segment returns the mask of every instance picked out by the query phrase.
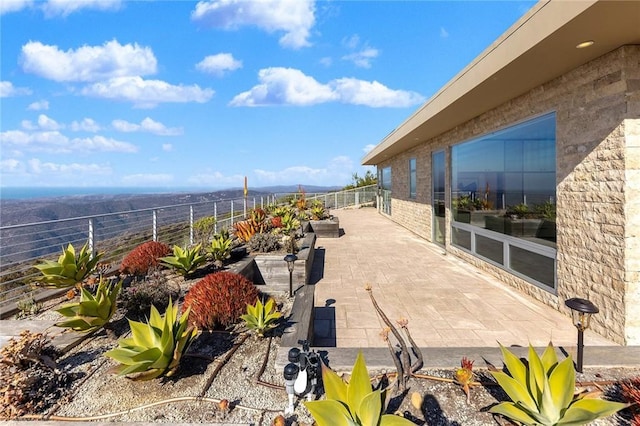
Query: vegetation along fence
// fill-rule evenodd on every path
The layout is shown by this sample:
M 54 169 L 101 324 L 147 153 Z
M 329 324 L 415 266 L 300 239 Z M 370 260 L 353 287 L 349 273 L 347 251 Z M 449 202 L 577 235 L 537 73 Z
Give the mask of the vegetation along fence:
M 264 196 L 173 205 L 96 215 L 0 227 L 0 318 L 7 312 L 15 310 L 16 302 L 34 297 L 34 287 L 41 275 L 33 266 L 44 259 L 57 260 L 62 248 L 71 243 L 77 250 L 87 243 L 91 253 L 104 252 L 103 262 L 109 262 L 116 267 L 124 256 L 139 244 L 148 241 L 160 241 L 167 244 L 185 246 L 197 243 L 194 225 L 200 218 L 215 217 L 215 232 L 231 228 L 233 224 L 247 215 L 247 211 L 258 207 L 263 208 L 271 204 L 282 204 L 299 197 L 299 193 L 288 194 L 271 194 Z M 306 194 L 307 200 L 320 199 L 327 209 L 336 209 L 373 202 L 376 196 L 376 186 L 367 186 L 338 192 L 315 194 Z

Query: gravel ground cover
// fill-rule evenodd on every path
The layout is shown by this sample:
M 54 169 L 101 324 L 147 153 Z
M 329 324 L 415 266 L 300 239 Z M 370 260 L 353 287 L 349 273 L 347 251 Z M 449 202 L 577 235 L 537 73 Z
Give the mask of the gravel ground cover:
M 113 374 L 112 370 L 116 363 L 102 354 L 117 345 L 117 339 L 128 333 L 128 326 L 121 311 L 114 320 L 113 332 L 108 334 L 102 331 L 83 340 L 80 344 L 56 359 L 57 370 L 69 378 L 60 385 L 64 388 L 47 409 L 38 411 L 20 419 L 81 420 L 111 422 L 211 423 L 228 424 L 271 425 L 282 415 L 285 425 L 313 425 L 313 420 L 299 399 L 296 404 L 295 412 L 289 416 L 284 413 L 287 402 L 282 371 L 275 368 L 275 360 L 284 326 L 278 327 L 269 338 L 258 338 L 239 326 L 229 331 L 201 332 L 188 351 L 175 375 L 148 381 L 135 381 Z M 373 378 L 388 375 L 380 380 L 390 386 L 387 412 L 400 414 L 420 425 L 445 426 L 506 425 L 510 423 L 487 412 L 490 407 L 508 398 L 495 384 L 488 371 L 477 359 L 474 368 L 476 382 L 483 383 L 472 387 L 469 402 L 459 385 L 452 383 L 454 370 L 422 370 L 410 379 L 406 392 L 395 391 L 393 371 L 368 371 Z M 621 400 L 620 389 L 614 382 L 640 376 L 640 367 L 587 369 L 576 377 L 588 390 L 601 390 L 605 398 Z M 619 414 L 592 423 L 598 426 L 631 425 L 630 412 L 626 410 Z M 292 303 L 284 296 L 278 300 L 286 317 Z M 40 319 L 55 319 L 59 314 L 50 309 L 38 315 Z M 423 399 L 417 408 L 410 402 L 415 392 Z M 227 408 L 220 404 L 222 400 L 229 402 Z M 35 393 L 33 398 L 45 398 Z M 182 283 L 185 288 L 190 284 Z

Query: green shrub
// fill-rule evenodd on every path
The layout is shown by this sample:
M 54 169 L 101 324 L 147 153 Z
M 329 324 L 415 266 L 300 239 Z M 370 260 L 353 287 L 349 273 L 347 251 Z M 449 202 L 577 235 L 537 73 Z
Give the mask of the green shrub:
M 167 256 L 171 254 L 171 250 L 168 245 L 158 242 L 150 241 L 141 244 L 134 248 L 123 260 L 120 267 L 120 272 L 122 273 L 136 275 L 146 275 L 150 269 L 159 265 L 161 257 Z
M 207 245 L 210 240 L 213 236 L 215 232 L 216 219 L 212 216 L 206 216 L 208 217 L 203 217 L 194 222 L 193 226 L 195 235 L 195 239 L 199 242 L 204 246 Z
M 199 328 L 213 329 L 219 326 L 227 327 L 237 322 L 246 310 L 246 305 L 255 303 L 258 296 L 258 291 L 252 282 L 241 275 L 224 271 L 207 275 L 192 287 L 185 296 L 183 310 L 190 309 L 190 322 L 194 324 Z

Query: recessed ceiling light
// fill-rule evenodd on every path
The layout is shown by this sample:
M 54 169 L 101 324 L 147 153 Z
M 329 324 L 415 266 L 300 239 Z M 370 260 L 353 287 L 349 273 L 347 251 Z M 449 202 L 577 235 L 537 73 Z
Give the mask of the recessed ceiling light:
M 576 48 L 580 49 L 592 46 L 594 43 L 594 41 L 593 40 L 589 40 L 580 43 L 576 45 Z

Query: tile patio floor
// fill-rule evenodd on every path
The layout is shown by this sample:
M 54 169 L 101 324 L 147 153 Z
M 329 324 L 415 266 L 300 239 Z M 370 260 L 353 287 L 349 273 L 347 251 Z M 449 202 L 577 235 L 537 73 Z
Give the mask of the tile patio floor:
M 324 260 L 323 268 L 312 279 L 315 283 L 315 298 L 314 347 L 374 348 L 387 346 L 378 335 L 383 327 L 375 312 L 365 287 L 366 282 L 371 284 L 376 300 L 392 322 L 402 317 L 409 319 L 408 327 L 417 345 L 423 347 L 498 347 L 498 341 L 506 346 L 514 345 L 544 347 L 551 339 L 556 346 L 575 347 L 577 333 L 569 317 L 509 287 L 490 275 L 444 252 L 439 246 L 428 242 L 376 212 L 374 208 L 335 210 L 344 233 L 339 239 L 324 238 L 318 239 L 316 256 Z M 585 346 L 618 346 L 614 343 L 588 330 L 585 333 Z

